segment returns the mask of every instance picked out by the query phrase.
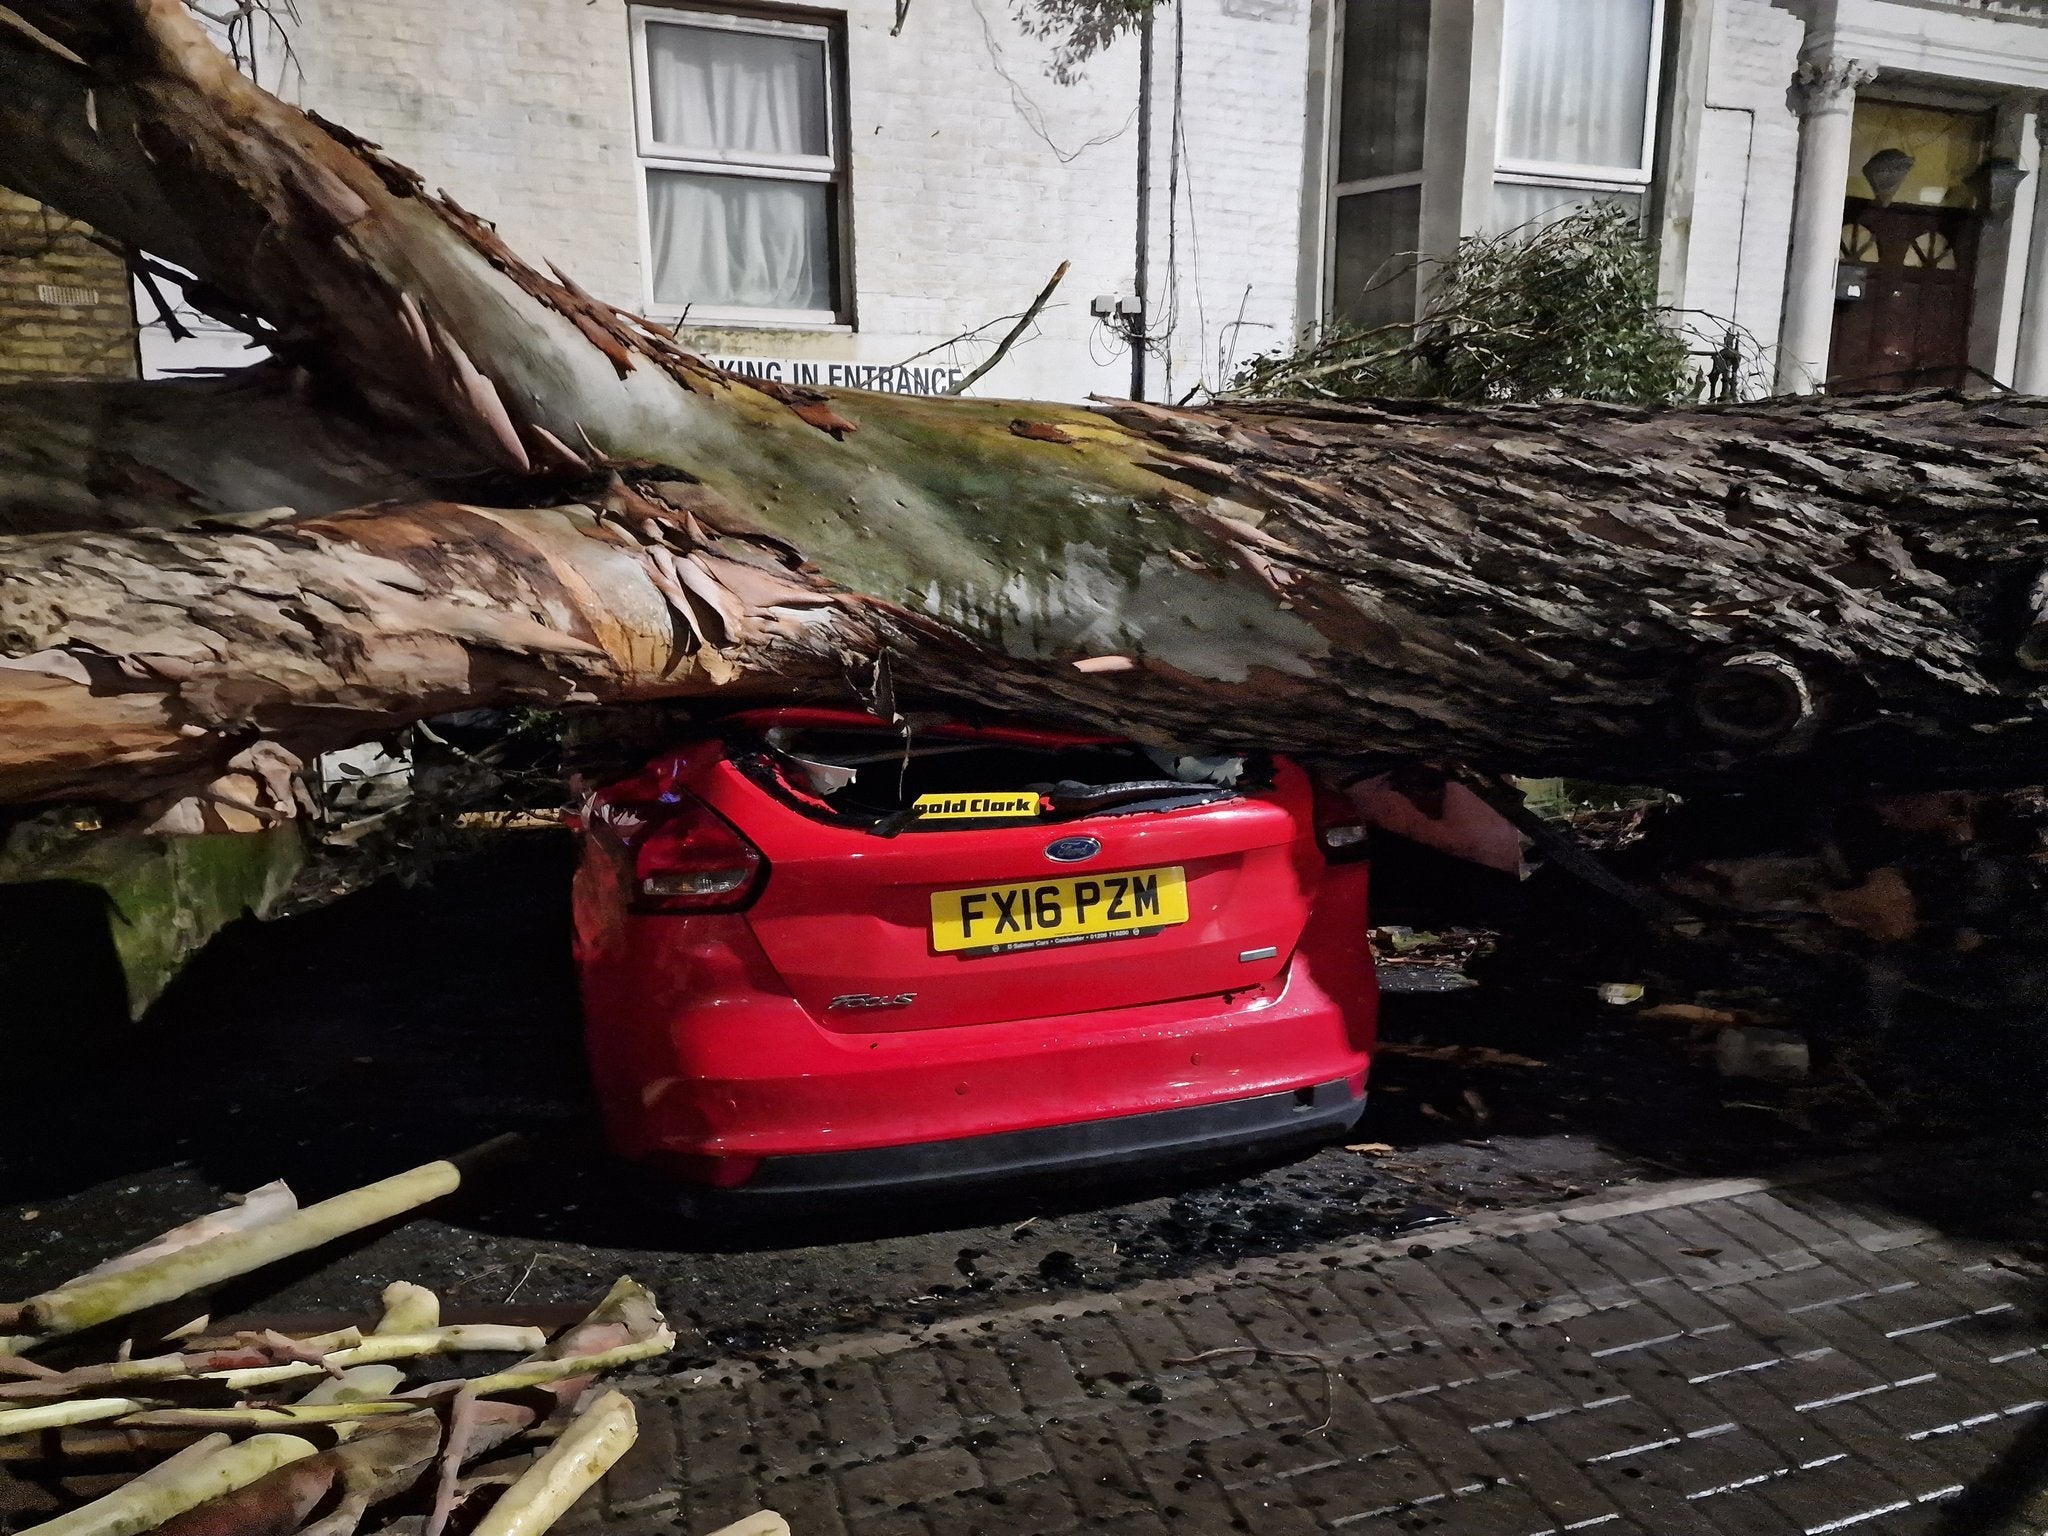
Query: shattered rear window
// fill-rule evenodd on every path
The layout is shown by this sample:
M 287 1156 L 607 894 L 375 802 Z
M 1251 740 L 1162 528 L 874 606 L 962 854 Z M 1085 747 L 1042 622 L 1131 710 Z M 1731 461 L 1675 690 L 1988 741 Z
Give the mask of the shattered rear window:
M 736 767 L 776 797 L 820 819 L 893 833 L 1053 822 L 1081 817 L 1171 810 L 1238 799 L 1243 789 L 1270 787 L 1271 763 L 1263 755 L 1196 757 L 1160 752 L 1133 744 L 1040 744 L 972 738 L 935 730 L 906 736 L 890 729 L 826 729 L 777 726 L 730 743 Z

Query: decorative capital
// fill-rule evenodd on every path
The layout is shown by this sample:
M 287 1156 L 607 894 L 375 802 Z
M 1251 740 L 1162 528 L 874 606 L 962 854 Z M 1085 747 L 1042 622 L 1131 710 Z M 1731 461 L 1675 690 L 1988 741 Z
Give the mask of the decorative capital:
M 1794 74 L 1794 94 L 1797 110 L 1803 116 L 1848 109 L 1852 105 L 1855 92 L 1878 75 L 1878 66 L 1862 60 L 1830 56 L 1802 60 Z

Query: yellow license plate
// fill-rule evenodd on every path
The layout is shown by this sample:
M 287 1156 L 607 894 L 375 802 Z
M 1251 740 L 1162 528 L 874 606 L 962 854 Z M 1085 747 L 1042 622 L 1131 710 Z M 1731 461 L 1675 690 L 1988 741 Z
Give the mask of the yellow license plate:
M 1142 937 L 1189 920 L 1184 868 L 1174 866 L 935 892 L 931 897 L 931 942 L 937 952 L 1005 953 L 1103 940 Z

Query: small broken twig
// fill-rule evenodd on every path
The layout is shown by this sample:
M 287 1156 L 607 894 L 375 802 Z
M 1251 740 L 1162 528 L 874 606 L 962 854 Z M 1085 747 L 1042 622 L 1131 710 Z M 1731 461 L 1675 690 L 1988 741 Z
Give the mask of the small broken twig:
M 1068 272 L 1071 263 L 1063 260 L 1052 276 L 1011 329 L 1002 339 L 988 358 L 943 393 L 950 395 L 961 394 L 995 367 L 1036 319 Z
M 536 1251 L 530 1258 L 523 1272 L 507 1293 L 502 1304 L 509 1305 L 528 1280 L 540 1261 L 542 1255 Z

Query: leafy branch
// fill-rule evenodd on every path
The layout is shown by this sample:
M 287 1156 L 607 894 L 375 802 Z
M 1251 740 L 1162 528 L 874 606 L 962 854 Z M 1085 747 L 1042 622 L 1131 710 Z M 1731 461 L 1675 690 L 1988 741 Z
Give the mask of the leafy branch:
M 1642 237 L 1635 212 L 1617 203 L 1598 203 L 1542 224 L 1494 236 L 1466 236 L 1449 257 L 1434 261 L 1409 253 L 1374 275 L 1373 288 L 1397 281 L 1413 267 L 1427 267 L 1425 304 L 1418 319 L 1372 326 L 1328 326 L 1292 350 L 1259 356 L 1240 369 L 1228 393 L 1235 396 L 1354 398 L 1429 397 L 1479 403 L 1574 398 L 1630 403 L 1672 403 L 1697 397 L 1702 383 L 1685 337 L 1672 327 L 1658 299 L 1655 248 Z
M 1061 84 L 1071 84 L 1078 80 L 1085 65 L 1124 34 L 1137 28 L 1164 0 L 1013 0 L 1013 13 L 1026 34 L 1039 38 L 1059 40 L 1048 72 Z

